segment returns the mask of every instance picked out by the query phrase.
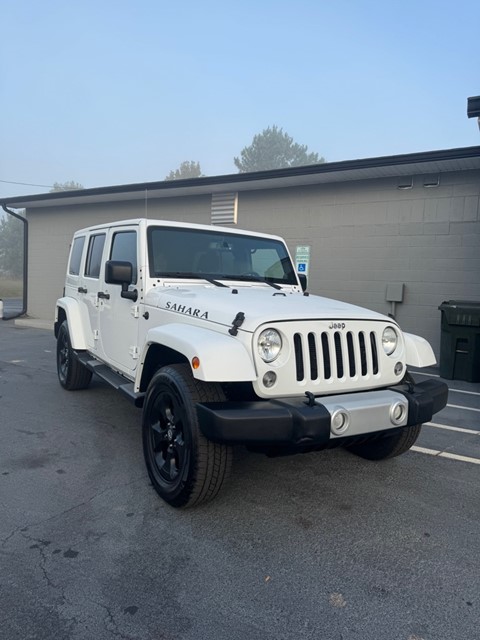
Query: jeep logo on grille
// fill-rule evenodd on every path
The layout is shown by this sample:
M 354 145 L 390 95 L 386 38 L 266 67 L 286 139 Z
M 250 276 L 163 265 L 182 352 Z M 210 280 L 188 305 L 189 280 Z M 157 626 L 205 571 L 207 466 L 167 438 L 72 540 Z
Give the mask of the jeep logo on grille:
M 331 329 L 345 329 L 346 327 L 345 323 L 343 322 L 331 322 L 328 328 Z

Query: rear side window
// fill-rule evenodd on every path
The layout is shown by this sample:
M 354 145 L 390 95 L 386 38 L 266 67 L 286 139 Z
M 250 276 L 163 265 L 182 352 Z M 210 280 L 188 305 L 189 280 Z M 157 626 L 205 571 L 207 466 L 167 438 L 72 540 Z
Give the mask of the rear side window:
M 85 272 L 85 276 L 93 278 L 99 278 L 102 257 L 105 240 L 105 234 L 98 234 L 90 237 L 87 256 Z
M 73 275 L 78 276 L 80 272 L 80 267 L 83 250 L 85 242 L 85 236 L 81 236 L 74 239 L 70 257 L 69 270 L 69 274 Z
M 122 231 L 114 234 L 112 244 L 110 259 L 114 260 L 130 262 L 133 268 L 133 276 L 132 283 L 137 283 L 137 235 L 135 231 Z

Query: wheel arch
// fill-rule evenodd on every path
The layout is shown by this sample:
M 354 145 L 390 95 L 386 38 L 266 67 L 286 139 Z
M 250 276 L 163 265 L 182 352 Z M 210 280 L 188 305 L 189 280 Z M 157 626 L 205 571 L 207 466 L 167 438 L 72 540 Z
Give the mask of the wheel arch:
M 421 337 L 416 335 L 404 332 L 403 334 L 405 342 L 406 352 L 406 364 L 409 366 L 421 367 L 432 366 L 436 364 L 436 359 L 431 346 L 428 341 Z
M 62 323 L 66 320 L 68 324 L 71 344 L 73 349 L 78 350 L 87 350 L 87 343 L 85 333 L 82 321 L 80 308 L 78 302 L 71 298 L 65 297 L 59 299 L 56 304 L 54 330 L 55 337 L 57 338 L 59 329 Z
M 187 362 L 192 367 L 192 358 L 199 358 L 199 367 L 191 370 L 196 379 L 207 382 L 241 382 L 252 381 L 256 379 L 256 372 L 252 361 L 244 345 L 232 336 L 186 324 L 173 323 L 160 327 L 156 327 L 150 330 L 146 337 L 145 345 L 137 375 L 136 386 L 140 391 L 144 391 L 154 372 L 159 366 Z
M 141 369 L 141 376 L 139 384 L 139 391 L 146 391 L 149 384 L 156 371 L 162 366 L 173 364 L 188 363 L 187 358 L 181 353 L 171 348 L 161 344 L 155 343 L 149 344 Z

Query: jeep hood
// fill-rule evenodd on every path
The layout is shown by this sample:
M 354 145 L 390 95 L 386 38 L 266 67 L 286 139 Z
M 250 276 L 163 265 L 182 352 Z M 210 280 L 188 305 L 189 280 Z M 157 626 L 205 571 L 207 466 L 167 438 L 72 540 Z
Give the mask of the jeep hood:
M 238 312 L 242 312 L 246 317 L 241 326 L 242 331 L 254 332 L 260 325 L 279 321 L 298 320 L 381 320 L 396 324 L 393 320 L 386 316 L 370 310 L 336 300 L 313 295 L 305 296 L 300 293 L 287 290 L 281 291 L 266 286 L 240 287 L 218 287 L 211 285 L 196 284 L 189 287 L 163 287 L 150 290 L 145 299 L 146 304 L 180 316 L 187 316 L 230 327 Z

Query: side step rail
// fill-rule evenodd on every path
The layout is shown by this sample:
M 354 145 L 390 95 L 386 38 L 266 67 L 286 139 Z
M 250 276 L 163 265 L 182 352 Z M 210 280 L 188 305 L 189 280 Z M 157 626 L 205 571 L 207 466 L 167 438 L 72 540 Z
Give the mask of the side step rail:
M 89 354 L 85 352 L 76 352 L 77 359 L 88 369 L 115 389 L 119 391 L 124 395 L 137 407 L 143 407 L 145 392 L 134 392 L 134 384 L 126 378 L 120 374 L 111 370 L 108 366 L 97 360 L 91 358 Z

